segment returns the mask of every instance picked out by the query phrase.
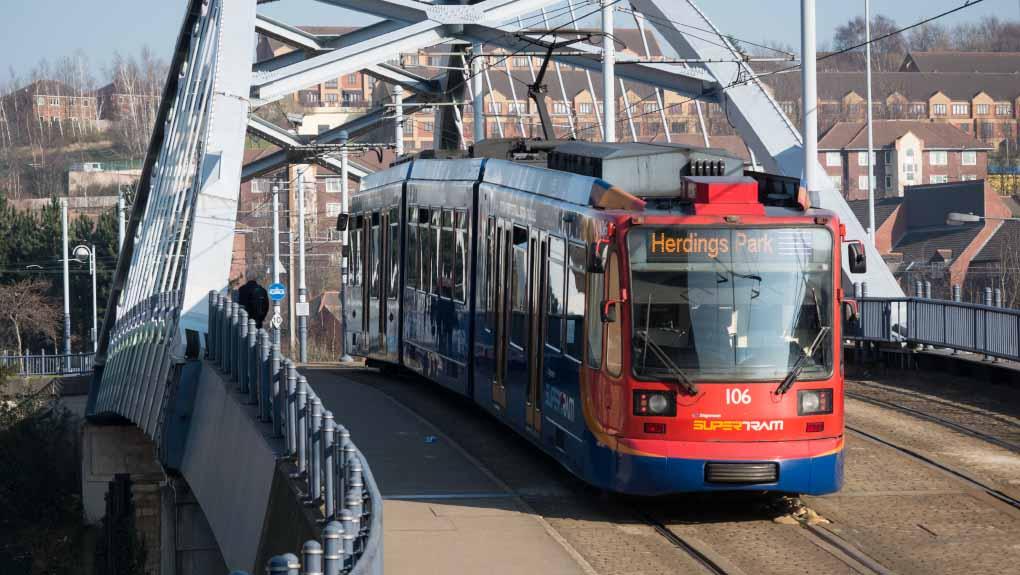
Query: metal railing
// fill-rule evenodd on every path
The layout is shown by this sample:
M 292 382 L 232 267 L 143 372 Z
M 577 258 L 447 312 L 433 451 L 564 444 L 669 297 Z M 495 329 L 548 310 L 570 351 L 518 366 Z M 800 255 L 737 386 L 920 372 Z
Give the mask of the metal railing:
M 10 370 L 17 375 L 25 377 L 34 376 L 63 375 L 87 375 L 93 372 L 94 355 L 92 352 L 66 355 L 62 354 L 56 354 L 48 355 L 44 353 L 36 354 L 10 355 L 5 351 L 0 357 L 0 369 Z
M 859 316 L 857 321 L 846 321 L 844 327 L 844 337 L 850 340 L 897 343 L 945 348 L 985 355 L 989 357 L 1020 361 L 1020 310 L 993 306 L 990 290 L 986 290 L 984 304 L 919 297 L 889 298 L 858 298 Z M 899 323 L 892 318 L 902 318 Z
M 321 541 L 307 541 L 302 550 L 302 560 L 292 553 L 275 557 L 268 562 L 267 572 L 297 575 L 302 567 L 305 574 L 325 575 L 382 573 L 382 499 L 366 460 L 351 440 L 348 430 L 338 424 L 292 361 L 280 355 L 280 346 L 265 329 L 257 328 L 255 322 L 233 298 L 209 292 L 208 358 L 257 408 L 258 420 L 272 424 L 274 437 L 284 438 L 286 457 L 291 458 L 296 469 L 290 477 L 303 483 L 306 505 L 321 506 L 325 523 Z

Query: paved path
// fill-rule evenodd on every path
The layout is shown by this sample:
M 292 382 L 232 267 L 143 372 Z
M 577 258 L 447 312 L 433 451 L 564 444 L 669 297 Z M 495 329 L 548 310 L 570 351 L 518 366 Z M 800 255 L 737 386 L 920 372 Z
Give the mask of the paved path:
M 386 574 L 481 573 L 488 575 L 517 573 L 574 574 L 589 572 L 543 518 L 531 512 L 526 503 L 432 425 L 382 392 L 344 377 L 342 370 L 302 368 L 302 372 L 336 419 L 350 430 L 352 438 L 367 458 L 384 498 L 384 553 Z

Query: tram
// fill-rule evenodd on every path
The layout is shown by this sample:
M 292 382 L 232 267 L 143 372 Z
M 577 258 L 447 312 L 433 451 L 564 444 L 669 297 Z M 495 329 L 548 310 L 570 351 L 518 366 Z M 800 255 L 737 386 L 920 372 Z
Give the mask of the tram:
M 810 207 L 793 182 L 760 174 L 746 176 L 741 159 L 717 150 L 650 144 L 509 141 L 482 143 L 460 158 L 415 158 L 367 177 L 336 224 L 350 233 L 344 282 L 346 350 L 373 363 L 403 367 L 469 398 L 590 484 L 616 492 L 646 495 L 719 490 L 749 490 L 818 494 L 839 491 L 843 480 L 844 429 L 841 316 L 856 308 L 841 289 L 841 250 L 845 246 L 852 272 L 864 272 L 863 248 L 849 241 L 835 213 Z

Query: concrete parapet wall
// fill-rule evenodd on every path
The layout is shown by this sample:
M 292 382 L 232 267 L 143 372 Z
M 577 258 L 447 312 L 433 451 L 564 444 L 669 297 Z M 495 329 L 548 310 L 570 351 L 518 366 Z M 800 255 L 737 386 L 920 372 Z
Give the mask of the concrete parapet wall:
M 234 391 L 233 385 L 223 381 L 219 373 L 207 365 L 203 365 L 196 394 L 192 419 L 180 470 L 205 513 L 229 569 L 261 572 L 256 565 L 259 545 L 267 519 L 279 446 L 266 435 L 267 429 L 255 420 L 256 408 L 242 403 L 242 397 Z

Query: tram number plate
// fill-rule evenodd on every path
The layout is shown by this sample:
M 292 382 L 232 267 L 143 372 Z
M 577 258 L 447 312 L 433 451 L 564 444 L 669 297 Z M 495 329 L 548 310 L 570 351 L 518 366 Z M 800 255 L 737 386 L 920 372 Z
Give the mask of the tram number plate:
M 742 389 L 732 388 L 726 390 L 726 405 L 749 405 L 751 402 L 751 397 L 748 389 Z

